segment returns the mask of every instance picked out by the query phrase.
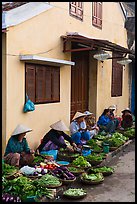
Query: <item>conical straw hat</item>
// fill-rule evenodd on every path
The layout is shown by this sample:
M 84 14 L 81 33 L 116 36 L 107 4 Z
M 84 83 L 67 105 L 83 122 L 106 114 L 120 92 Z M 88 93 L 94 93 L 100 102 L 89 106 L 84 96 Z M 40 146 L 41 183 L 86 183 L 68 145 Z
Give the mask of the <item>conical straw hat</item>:
M 94 114 L 88 111 L 86 111 L 83 113 L 87 115 L 85 116 L 89 116 Z
M 112 105 L 108 107 L 108 109 L 115 110 L 116 110 L 116 105 Z
M 74 120 L 80 117 L 84 117 L 88 115 L 84 114 L 86 113 L 76 112 L 72 120 Z
M 26 133 L 31 131 L 33 130 L 25 126 L 20 124 L 21 125 L 17 125 L 17 126 L 14 131 L 13 130 L 12 136 L 15 135 L 21 134 L 22 133 Z
M 123 112 L 128 111 L 130 114 L 131 112 L 129 108 L 125 108 L 122 112 L 121 110 L 122 114 Z
M 60 131 L 69 131 L 69 130 L 62 120 L 60 120 L 55 123 L 49 126 L 52 128 L 52 129 Z

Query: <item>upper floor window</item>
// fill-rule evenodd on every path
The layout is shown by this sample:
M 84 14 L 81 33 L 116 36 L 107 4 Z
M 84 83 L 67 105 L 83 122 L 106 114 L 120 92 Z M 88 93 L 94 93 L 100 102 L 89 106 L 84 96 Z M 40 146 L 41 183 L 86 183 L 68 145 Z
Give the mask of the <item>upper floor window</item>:
M 42 103 L 55 102 L 59 102 L 60 100 L 60 67 L 57 67 L 45 65 L 38 65 L 26 63 L 25 73 L 26 73 L 25 77 L 26 81 L 26 93 L 29 97 L 34 103 Z
M 70 15 L 71 15 L 81 20 L 83 20 L 83 2 L 69 2 L 69 11 Z
M 111 92 L 111 97 L 115 97 L 122 96 L 122 91 L 123 75 L 123 66 L 117 63 L 118 59 L 117 58 L 113 58 L 115 59 L 112 59 L 112 77 Z M 115 53 L 113 53 L 113 57 L 119 57 L 121 56 Z
M 92 23 L 93 25 L 98 27 L 101 28 L 102 28 L 102 2 L 92 2 Z

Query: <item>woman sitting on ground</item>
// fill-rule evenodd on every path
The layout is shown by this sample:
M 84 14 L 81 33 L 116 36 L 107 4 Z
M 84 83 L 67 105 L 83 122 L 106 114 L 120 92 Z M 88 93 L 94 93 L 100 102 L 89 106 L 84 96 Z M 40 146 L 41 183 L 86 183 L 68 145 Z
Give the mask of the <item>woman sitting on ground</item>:
M 72 140 L 70 136 L 64 133 L 64 131 L 69 131 L 69 130 L 66 126 L 63 121 L 59 120 L 61 121 L 58 121 L 50 126 L 52 128 L 43 138 L 41 143 L 36 150 L 37 153 L 38 151 L 38 153 L 42 151 L 55 150 L 60 149 L 58 148 L 63 148 L 68 150 L 69 151 L 73 152 L 76 147 L 77 147 L 75 143 Z M 72 146 L 68 146 L 65 142 L 64 140 L 67 140 L 70 144 Z
M 33 130 L 29 128 L 24 126 L 25 125 L 18 125 L 12 134 L 7 144 L 4 156 L 4 159 L 5 163 L 9 164 L 13 166 L 20 167 L 22 166 L 31 164 L 33 161 L 34 157 L 33 152 L 34 154 L 34 150 L 31 150 L 28 145 L 28 143 L 25 137 L 26 133 L 31 131 Z
M 91 139 L 90 138 L 90 133 L 87 129 L 86 123 L 84 117 L 87 115 L 85 114 L 80 112 L 76 112 L 74 116 L 70 125 L 70 132 L 72 140 L 77 144 L 77 146 L 81 148 L 83 144 L 85 144 L 87 140 Z
M 112 105 L 107 108 L 110 110 L 109 118 L 114 121 L 115 125 L 116 123 L 116 128 L 120 127 L 120 119 L 116 116 L 114 112 L 116 111 L 116 105 Z
M 100 131 L 104 131 L 103 130 L 107 133 L 111 133 L 110 134 L 115 132 L 116 127 L 116 123 L 112 120 L 110 118 L 110 111 L 107 107 L 107 109 L 104 109 L 103 113 L 102 113 L 97 122 L 98 127 L 99 125 Z
M 85 111 L 84 114 L 86 114 L 85 118 L 87 129 L 88 130 L 90 131 L 90 138 L 94 137 L 93 136 L 98 134 L 99 128 L 96 123 L 95 121 L 95 117 L 94 114 L 88 111 Z
M 121 127 L 125 129 L 128 128 L 132 127 L 133 123 L 133 119 L 132 114 L 129 108 L 127 108 L 122 111 L 122 116 Z

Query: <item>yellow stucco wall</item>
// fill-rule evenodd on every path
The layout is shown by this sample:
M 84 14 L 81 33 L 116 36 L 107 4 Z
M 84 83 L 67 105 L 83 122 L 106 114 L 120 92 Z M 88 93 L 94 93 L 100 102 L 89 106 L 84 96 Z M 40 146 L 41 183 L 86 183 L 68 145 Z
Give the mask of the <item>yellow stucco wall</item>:
M 7 53 L 12 55 L 27 54 L 34 54 L 45 57 L 67 60 L 71 60 L 71 53 L 62 53 L 63 48 L 60 36 L 66 34 L 66 32 L 78 32 L 84 35 L 87 35 L 93 38 L 107 39 L 112 42 L 117 43 L 122 46 L 127 47 L 126 40 L 126 31 L 124 28 L 124 18 L 118 2 L 103 2 L 103 25 L 102 30 L 92 26 L 91 19 L 92 11 L 91 2 L 84 2 L 84 17 L 83 21 L 77 20 L 69 15 L 69 2 L 50 2 L 53 8 L 22 23 L 12 27 L 10 27 L 7 33 L 7 44 L 8 48 Z M 6 74 L 7 84 L 7 88 L 3 87 L 3 91 L 7 91 L 7 101 L 6 112 L 7 118 L 5 118 L 5 126 L 6 130 L 3 136 L 6 132 L 6 142 L 7 142 L 16 125 L 21 123 L 28 126 L 34 130 L 26 135 L 31 148 L 36 148 L 44 134 L 48 131 L 50 125 L 60 119 L 62 119 L 69 127 L 70 119 L 70 104 L 71 82 L 71 66 L 61 66 L 61 99 L 59 103 L 36 105 L 36 111 L 24 114 L 22 111 L 25 98 L 25 70 L 24 63 L 19 61 L 19 56 L 13 56 L 9 55 L 7 58 Z M 123 73 L 123 93 L 122 97 L 111 98 L 111 83 L 112 60 L 105 61 L 103 69 L 100 62 L 93 62 L 94 66 L 98 63 L 97 72 L 96 72 L 94 67 L 94 73 L 97 73 L 96 97 L 93 104 L 90 98 L 90 110 L 94 109 L 97 118 L 101 114 L 104 108 L 112 104 L 117 104 L 118 108 L 118 114 L 124 107 L 128 106 L 128 100 L 129 96 L 128 91 L 128 68 L 125 69 Z M 90 86 L 95 86 L 91 80 L 90 82 Z M 90 63 L 90 73 L 93 74 L 91 69 L 92 65 Z M 37 54 L 42 52 L 44 54 Z M 91 79 L 95 77 L 92 75 Z

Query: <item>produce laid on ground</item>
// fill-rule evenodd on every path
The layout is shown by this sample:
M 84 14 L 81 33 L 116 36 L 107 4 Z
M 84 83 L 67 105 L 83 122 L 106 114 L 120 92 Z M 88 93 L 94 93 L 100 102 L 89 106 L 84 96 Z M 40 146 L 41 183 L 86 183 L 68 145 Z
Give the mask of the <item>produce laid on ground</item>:
M 81 188 L 71 188 L 67 189 L 66 191 L 64 191 L 63 195 L 67 197 L 68 198 L 72 198 L 77 199 L 84 198 L 87 194 L 86 190 L 85 190 Z
M 82 175 L 80 177 L 82 183 L 89 184 L 99 184 L 103 182 L 104 181 L 104 177 L 102 173 L 92 173 L 90 174 L 86 172 L 84 173 L 82 173 Z
M 62 148 L 60 148 L 59 152 L 58 150 L 58 155 L 57 156 L 58 160 L 67 160 L 68 162 L 72 162 L 73 160 L 79 156 L 80 156 L 80 153 L 76 152 L 71 152 L 67 150 L 65 150 Z
M 52 173 L 53 175 L 59 178 L 62 182 L 65 181 L 70 181 L 71 182 L 75 180 L 77 178 L 73 175 L 75 174 L 73 174 L 69 171 L 67 167 L 63 166 L 59 166 L 61 167 L 55 167 L 57 168 L 53 170 Z
M 62 194 L 64 196 L 71 199 L 76 199 L 83 198 L 87 193 L 84 189 L 80 188 L 68 188 L 68 184 L 70 184 L 77 179 L 84 184 L 92 185 L 93 184 L 101 184 L 104 180 L 104 176 L 110 175 L 114 173 L 114 168 L 100 165 L 102 161 L 106 158 L 107 154 L 102 151 L 103 143 L 109 143 L 110 149 L 117 148 L 124 144 L 129 138 L 135 138 L 135 128 L 129 128 L 122 133 L 117 132 L 113 133 L 111 137 L 101 134 L 96 136 L 92 139 L 87 142 L 87 144 L 93 151 L 90 155 L 84 156 L 77 152 L 69 152 L 61 148 L 58 154 L 64 156 L 60 159 L 67 162 L 69 161 L 69 165 L 65 166 L 65 164 L 58 163 L 53 158 L 39 155 L 35 155 L 34 160 L 32 166 L 24 166 L 20 169 L 16 167 L 10 165 L 3 162 L 2 165 L 2 201 L 7 202 L 32 202 L 28 200 L 33 198 L 33 202 L 37 202 L 42 202 L 42 199 L 50 199 L 50 202 L 56 198 L 58 189 L 66 185 L 67 190 L 63 191 Z
M 89 168 L 87 171 L 87 173 L 101 173 L 104 175 L 102 176 L 107 176 L 112 174 L 114 172 L 114 168 L 106 166 L 102 166 L 104 167 Z
M 103 161 L 103 157 L 101 155 L 97 155 L 93 153 L 92 154 L 85 157 L 86 160 L 93 166 L 98 165 Z
M 68 166 L 68 170 L 75 175 L 75 176 L 80 175 L 80 174 L 85 172 L 84 169 L 78 167 L 70 166 L 72 165 Z
M 124 131 L 123 135 L 129 138 L 130 139 L 131 139 L 135 137 L 135 128 L 129 128 L 125 131 Z
M 74 161 L 73 159 L 72 165 L 73 165 L 77 167 L 86 168 L 91 167 L 91 164 L 82 156 L 77 157 Z

